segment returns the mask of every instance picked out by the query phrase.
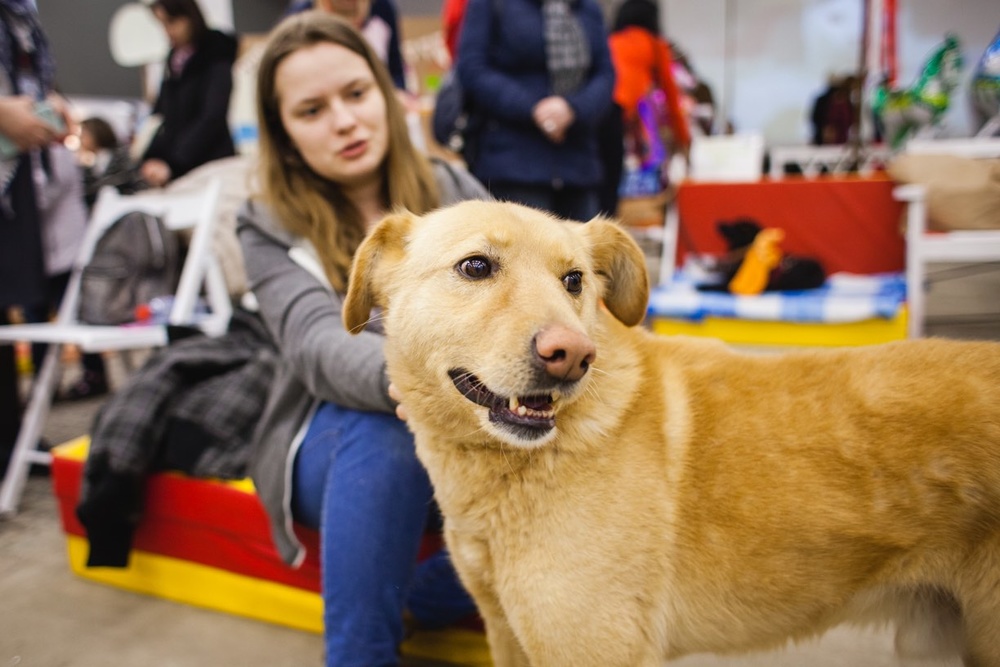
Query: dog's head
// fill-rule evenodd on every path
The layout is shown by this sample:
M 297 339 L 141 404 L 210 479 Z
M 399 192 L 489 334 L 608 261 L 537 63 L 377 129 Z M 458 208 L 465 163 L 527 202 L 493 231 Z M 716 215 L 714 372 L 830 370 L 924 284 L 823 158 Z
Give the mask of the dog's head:
M 354 332 L 364 327 L 374 306 L 385 308 L 386 353 L 390 376 L 405 394 L 411 425 L 431 424 L 435 433 L 450 432 L 465 440 L 492 439 L 523 448 L 537 447 L 555 437 L 560 413 L 577 401 L 593 375 L 601 372 L 601 352 L 597 347 L 609 319 L 603 307 L 628 327 L 643 321 L 650 289 L 643 254 L 633 239 L 614 222 L 600 218 L 584 223 L 558 220 L 543 212 L 509 203 L 469 201 L 419 217 L 404 212 L 391 215 L 379 223 L 356 252 L 344 306 L 344 324 Z
M 730 222 L 724 221 L 717 222 L 717 230 L 726 243 L 728 250 L 736 250 L 748 247 L 752 244 L 754 240 L 762 228 L 756 221 L 748 218 L 740 218 Z

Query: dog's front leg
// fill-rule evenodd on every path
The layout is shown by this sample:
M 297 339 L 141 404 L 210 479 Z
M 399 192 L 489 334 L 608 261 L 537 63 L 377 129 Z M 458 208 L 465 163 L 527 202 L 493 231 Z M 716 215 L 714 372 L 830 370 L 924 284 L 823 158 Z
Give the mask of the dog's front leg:
M 474 575 L 463 577 L 467 588 L 474 599 L 485 624 L 488 642 L 494 667 L 531 667 L 531 663 L 523 649 L 513 630 L 494 590 L 484 577 Z
M 463 584 L 476 603 L 478 611 L 484 622 L 494 667 L 533 667 L 516 636 L 501 605 L 493 583 L 493 562 L 487 541 L 452 531 L 446 521 L 445 538 L 455 567 Z
M 518 640 L 494 591 L 482 577 L 466 576 L 463 581 L 476 603 L 479 612 L 484 621 L 492 659 L 494 667 L 531 667 L 531 663 Z
M 492 660 L 494 667 L 531 667 L 531 663 L 521 646 L 507 620 L 506 616 L 498 606 L 496 610 L 487 611 L 486 609 L 493 605 L 480 603 L 480 611 L 485 623 Z

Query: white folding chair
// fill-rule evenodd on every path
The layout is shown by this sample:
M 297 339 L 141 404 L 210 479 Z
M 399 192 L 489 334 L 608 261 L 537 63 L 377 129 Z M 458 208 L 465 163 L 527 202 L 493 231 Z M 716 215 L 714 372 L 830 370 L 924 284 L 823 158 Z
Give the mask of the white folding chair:
M 773 179 L 784 179 L 786 166 L 796 166 L 805 177 L 816 177 L 822 173 L 841 174 L 856 171 L 861 174 L 871 174 L 880 166 L 886 164 L 891 157 L 890 148 L 883 146 L 865 146 L 856 151 L 852 145 L 824 145 L 820 146 L 774 146 L 769 151 L 770 163 L 769 176 Z
M 692 137 L 689 166 L 685 172 L 672 175 L 671 180 L 679 185 L 681 181 L 753 182 L 760 180 L 763 174 L 764 141 L 762 133 L 754 132 L 744 134 L 722 135 L 696 135 Z M 662 240 L 658 274 L 658 284 L 666 284 L 673 280 L 676 268 L 675 261 L 679 237 L 682 232 L 678 209 L 678 201 L 676 197 L 668 204 L 662 230 Z
M 758 132 L 725 135 L 693 136 L 690 149 L 690 164 L 688 174 L 688 179 L 700 181 L 733 182 L 750 182 L 759 180 L 762 176 L 764 152 L 764 136 Z
M 212 253 L 212 240 L 222 183 L 214 179 L 200 191 L 185 193 L 144 192 L 134 195 L 120 195 L 112 187 L 102 190 L 96 203 L 56 319 L 49 323 L 0 326 L 0 345 L 21 341 L 50 344 L 43 363 L 34 380 L 28 404 L 0 491 L 0 517 L 16 512 L 30 466 L 34 463 L 50 464 L 50 454 L 36 450 L 59 380 L 58 368 L 62 344 L 76 344 L 83 352 L 123 351 L 162 346 L 168 342 L 167 325 L 151 324 L 116 326 L 96 326 L 79 322 L 77 318 L 83 269 L 87 264 L 102 233 L 119 217 L 130 211 L 144 211 L 162 217 L 168 228 L 177 231 L 191 229 L 192 233 L 168 322 L 172 325 L 197 326 L 210 335 L 218 335 L 226 330 L 232 311 L 223 274 Z M 195 319 L 195 309 L 203 287 L 210 314 Z
M 1000 230 L 960 230 L 944 232 L 929 232 L 927 223 L 926 186 L 909 184 L 895 188 L 894 197 L 906 203 L 906 276 L 908 319 L 908 337 L 917 338 L 924 335 L 926 314 L 926 292 L 928 285 L 928 264 L 938 262 L 971 263 L 1000 261 Z M 912 140 L 907 143 L 905 152 L 913 154 L 936 155 L 953 155 L 971 158 L 1000 158 L 1000 139 L 977 138 L 967 139 Z

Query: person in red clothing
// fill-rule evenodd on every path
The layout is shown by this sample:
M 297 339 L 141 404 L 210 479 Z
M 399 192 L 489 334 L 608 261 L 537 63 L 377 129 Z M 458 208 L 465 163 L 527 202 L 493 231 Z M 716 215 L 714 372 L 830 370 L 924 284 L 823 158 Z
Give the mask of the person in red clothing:
M 442 25 L 444 36 L 445 44 L 453 63 L 457 55 L 460 32 L 468 0 L 444 0 L 442 10 Z
M 665 94 L 672 137 L 671 151 L 687 155 L 691 138 L 687 117 L 682 108 L 680 92 L 673 75 L 673 57 L 668 43 L 661 34 L 658 4 L 650 0 L 625 0 L 618 9 L 608 42 L 616 74 L 616 83 L 613 95 L 614 106 L 604 127 L 605 133 L 602 139 L 606 174 L 604 191 L 602 195 L 602 211 L 613 216 L 617 208 L 618 188 L 621 179 L 624 154 L 623 140 L 625 129 L 630 123 L 638 122 L 638 104 L 654 88 L 660 88 Z

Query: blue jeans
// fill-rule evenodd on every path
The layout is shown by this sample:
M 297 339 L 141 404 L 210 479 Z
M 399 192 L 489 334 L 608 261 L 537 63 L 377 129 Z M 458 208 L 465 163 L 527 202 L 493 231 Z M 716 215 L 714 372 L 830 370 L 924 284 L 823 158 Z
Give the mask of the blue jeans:
M 320 532 L 326 663 L 330 667 L 384 667 L 398 664 L 398 648 L 403 638 L 402 610 L 407 606 L 419 623 L 432 626 L 445 625 L 474 612 L 476 607 L 458 580 L 445 551 L 414 566 L 432 503 L 432 489 L 426 472 L 416 456 L 413 439 L 403 422 L 389 414 L 353 410 L 323 402 L 314 416 L 294 463 L 292 502 L 296 520 Z
M 497 200 L 514 202 L 550 212 L 562 218 L 584 222 L 588 221 L 598 214 L 600 205 L 599 196 L 599 187 L 588 188 L 567 186 L 557 189 L 549 185 L 540 185 L 508 182 L 490 181 L 489 188 L 491 195 Z

